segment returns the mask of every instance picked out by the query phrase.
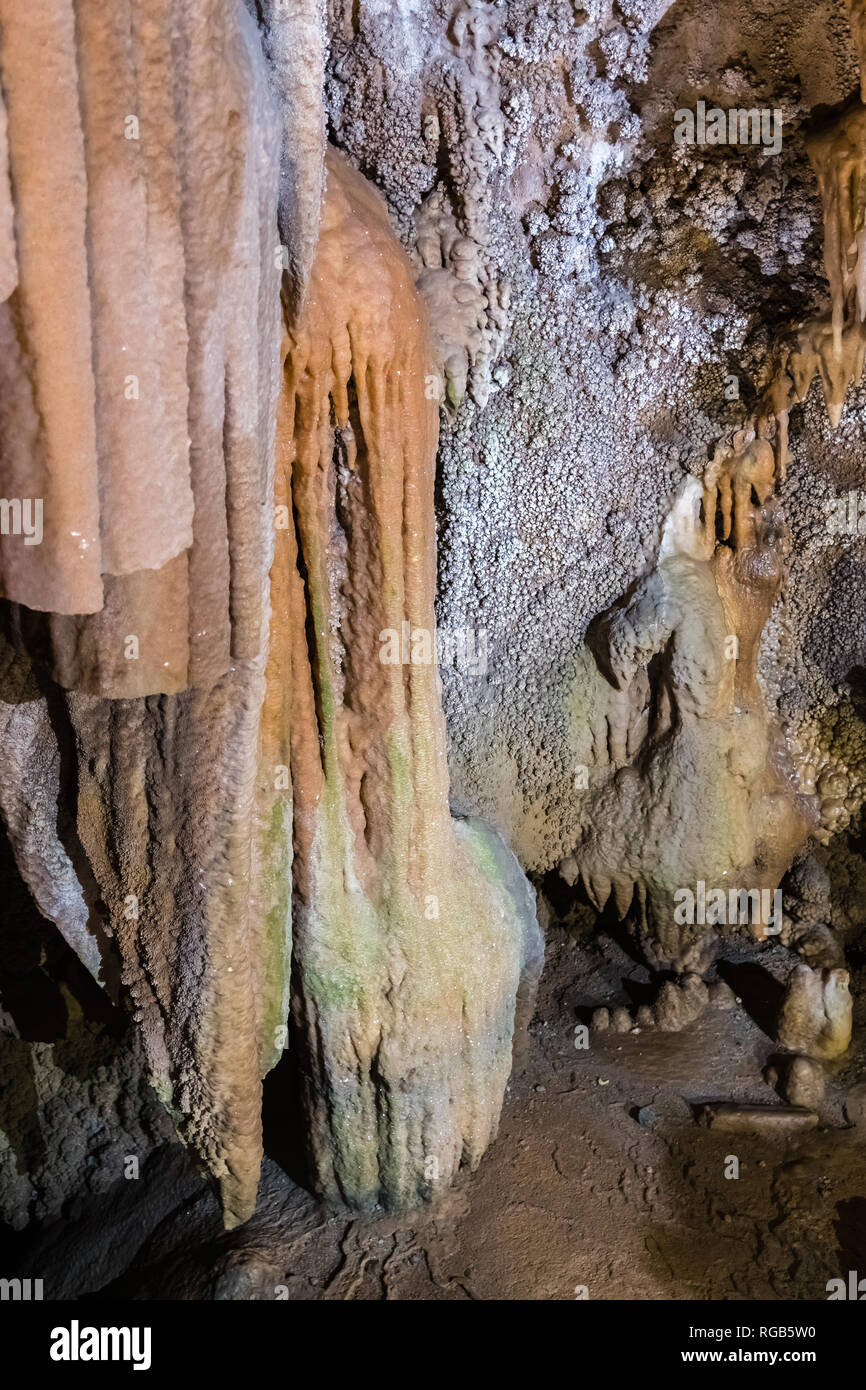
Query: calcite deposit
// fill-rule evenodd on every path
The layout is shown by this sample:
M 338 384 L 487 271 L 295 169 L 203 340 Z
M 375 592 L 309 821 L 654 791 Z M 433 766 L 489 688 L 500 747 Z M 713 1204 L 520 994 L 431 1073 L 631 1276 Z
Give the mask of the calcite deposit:
M 289 925 L 264 914 L 256 897 L 254 798 L 268 620 L 268 573 L 272 550 L 270 485 L 279 360 L 279 273 L 274 260 L 278 175 L 277 113 L 256 26 L 240 6 L 135 7 L 59 4 L 40 16 L 9 5 L 0 15 L 17 271 L 17 287 L 2 306 L 3 496 L 41 497 L 45 521 L 43 544 L 27 548 L 15 533 L 3 536 L 4 644 L 2 812 L 21 872 L 42 911 L 136 1019 L 156 1089 L 222 1186 L 227 1221 L 241 1220 L 253 1210 L 261 1149 L 259 1099 L 273 1000 L 285 1007 Z M 48 32 L 52 62 L 42 63 Z
M 805 398 L 816 374 L 821 378 L 831 427 L 838 427 L 849 387 L 860 380 L 866 352 L 864 270 L 864 143 L 866 108 L 855 94 L 841 111 L 825 115 L 806 141 L 824 209 L 824 263 L 830 290 L 831 309 L 800 326 L 795 340 L 771 357 L 761 406 L 727 444 L 718 446 L 699 486 L 686 481 L 663 528 L 656 566 L 588 630 L 587 642 L 613 692 L 596 703 L 607 737 L 594 733 L 593 783 L 582 840 L 559 868 L 568 883 L 582 877 L 589 899 L 600 912 L 612 896 L 651 967 L 680 975 L 679 987 L 664 985 L 654 1012 L 644 1005 L 644 1020 L 677 1030 L 692 1021 L 709 996 L 700 979 L 719 947 L 719 936 L 749 927 L 759 939 L 783 932 L 780 880 L 821 826 L 810 774 L 798 779 L 788 732 L 772 726 L 756 671 L 762 634 L 783 583 L 790 542 L 775 496 L 788 471 L 790 405 Z M 824 1060 L 842 1056 L 851 1042 L 851 1004 L 847 971 L 804 964 L 792 972 L 777 1025 L 779 1040 L 793 1052 Z M 699 881 L 702 900 L 711 882 L 711 911 L 682 911 Z M 606 1008 L 598 1021 L 610 1026 Z
M 357 1205 L 410 1205 L 448 1184 L 463 1160 L 475 1167 L 494 1133 L 508 1075 L 518 986 L 540 971 L 541 946 L 532 893 L 508 849 L 478 820 L 452 820 L 434 646 L 435 553 L 431 526 L 438 405 L 424 390 L 433 366 L 426 313 L 380 198 L 340 156 L 328 158 L 328 189 L 305 311 L 289 339 L 277 463 L 289 481 L 277 488 L 291 499 L 292 527 L 277 545 L 296 546 L 272 587 L 273 608 L 290 616 L 273 632 L 272 659 L 285 641 L 293 691 L 289 716 L 295 824 L 295 961 L 292 1018 L 305 1061 L 304 1092 L 316 1186 Z
M 45 524 L 41 545 L 4 533 L 3 815 L 20 870 L 42 911 L 136 1021 L 152 1080 L 188 1144 L 219 1183 L 227 1226 L 253 1213 L 261 1155 L 261 1079 L 288 1045 L 290 993 L 316 1187 L 357 1205 L 408 1205 L 446 1186 L 463 1162 L 475 1167 L 495 1131 L 509 1069 L 519 987 L 537 979 L 541 950 L 532 892 L 508 849 L 478 820 L 451 821 L 435 647 L 433 486 L 438 417 L 426 313 L 377 194 L 334 154 L 324 203 L 324 114 L 310 54 L 323 54 L 323 17 L 314 4 L 266 13 L 264 37 L 242 7 L 153 5 L 148 15 L 83 3 L 42 17 L 1 14 L 14 246 L 8 250 L 1 469 L 8 494 L 39 497 Z M 427 635 L 421 665 L 386 664 L 381 628 Z M 47 137 L 52 83 L 69 109 L 66 141 Z M 289 335 L 275 458 L 282 282 Z M 68 253 L 48 236 L 48 208 L 65 202 Z M 28 81 L 47 26 L 54 42 L 53 62 Z
M 3 72 L 15 230 L 15 289 L 0 309 L 3 496 L 42 500 L 43 543 L 29 546 L 13 533 L 0 536 L 7 631 L 65 689 L 118 698 L 166 694 L 209 685 L 258 650 L 269 548 L 260 484 L 267 457 L 277 355 L 275 290 L 276 116 L 256 27 L 241 7 L 199 4 L 175 15 L 172 7 L 75 5 L 62 1 L 39 16 L 12 4 L 2 12 Z
M 520 1211 L 550 1216 L 566 1188 L 583 1198 L 589 1158 L 546 1156 L 560 1195 L 509 1199 L 507 1185 L 533 1184 L 513 1137 L 549 1091 L 587 1107 L 582 1049 L 599 1088 L 631 1063 L 631 1034 L 692 1032 L 714 1065 L 670 1084 L 714 1101 L 706 1131 L 789 1139 L 841 1129 L 842 1088 L 857 1084 L 866 928 L 866 586 L 862 547 L 866 531 L 866 5 L 860 0 L 702 6 L 697 0 L 158 0 L 0 0 L 0 867 L 13 907 L 0 924 L 0 1217 L 22 1237 L 127 1181 L 126 1160 L 164 1162 L 185 1194 L 199 1183 L 233 1237 L 202 1230 L 203 1258 L 252 1248 L 282 1200 L 277 1160 L 330 1211 L 414 1213 L 478 1168 L 497 1135 L 503 1103 L 524 1108 L 488 1162 L 504 1229 L 532 1263 Z M 624 1139 L 607 1112 L 568 1132 L 589 1154 L 630 1152 L 672 1121 L 643 1083 L 664 1068 L 664 1040 L 644 1038 L 651 1071 L 623 1079 L 617 1114 L 648 1134 Z M 272 1242 L 263 1270 L 208 1272 L 213 1289 L 283 1289 Z M 538 919 L 549 929 L 556 970 L 533 1036 L 528 1033 L 544 951 Z M 437 1291 L 474 1296 L 471 1277 L 427 1261 Z M 101 1290 L 123 1271 L 114 1255 L 85 1289 Z M 545 1079 L 519 1090 L 524 1048 Z
M 572 884 L 579 875 L 599 912 L 613 894 L 619 916 L 628 919 L 644 954 L 654 968 L 680 974 L 709 966 L 720 933 L 750 929 L 760 939 L 775 927 L 765 906 L 810 830 L 810 811 L 795 784 L 783 737 L 769 719 L 756 672 L 760 637 L 783 577 L 786 538 L 773 501 L 774 456 L 771 445 L 739 431 L 730 450 L 718 450 L 701 484 L 689 479 L 666 521 L 656 567 L 591 629 L 588 640 L 610 694 L 600 695 L 584 838 L 560 868 Z M 678 913 L 680 892 L 698 893 L 699 882 L 725 897 L 717 913 Z M 745 917 L 729 911 L 728 890 L 762 893 L 760 909 Z

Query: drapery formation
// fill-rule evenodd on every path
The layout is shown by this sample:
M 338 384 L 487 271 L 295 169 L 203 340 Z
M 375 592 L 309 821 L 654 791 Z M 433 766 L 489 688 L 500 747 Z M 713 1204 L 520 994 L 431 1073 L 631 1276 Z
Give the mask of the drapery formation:
M 0 537 L 4 617 L 0 806 L 21 870 L 39 906 L 107 987 L 127 1000 L 145 1041 L 152 1077 L 185 1137 L 220 1181 L 229 1225 L 253 1210 L 261 1151 L 260 1077 L 280 1053 L 278 1023 L 286 1014 L 291 908 L 261 867 L 272 852 L 291 863 L 289 834 L 276 845 L 257 804 L 258 753 L 268 629 L 268 576 L 273 550 L 273 444 L 279 365 L 279 114 L 255 21 L 240 4 L 58 0 L 38 9 L 0 4 L 0 67 L 8 138 L 0 147 L 0 276 L 0 474 L 4 499 L 41 499 L 42 544 L 11 532 Z
M 241 2 L 53 0 L 37 14 L 0 0 L 0 480 L 6 500 L 41 502 L 41 543 L 13 529 L 0 537 L 0 809 L 21 871 L 41 910 L 115 996 L 126 1000 L 143 1037 L 152 1078 L 183 1136 L 219 1183 L 228 1226 L 254 1211 L 261 1154 L 261 1079 L 286 1046 L 290 997 L 318 1188 L 359 1204 L 427 1198 L 464 1162 L 476 1163 L 495 1129 L 508 1071 L 519 982 L 537 975 L 541 952 L 532 894 L 508 850 L 481 824 L 452 823 L 436 665 L 393 667 L 380 661 L 379 630 L 408 624 L 433 638 L 436 405 L 424 390 L 430 355 L 425 316 L 383 204 L 361 177 L 335 159 L 321 229 L 322 121 L 305 63 L 322 38 L 318 0 L 277 8 L 266 42 Z M 288 350 L 274 463 L 281 335 Z M 286 328 L 280 328 L 280 283 L 285 269 Z M 293 839 L 296 931 L 292 955 Z
M 0 277 L 7 294 L 0 308 L 0 470 L 4 498 L 41 502 L 43 541 L 30 545 L 21 534 L 0 534 L 2 593 L 15 603 L 6 627 L 62 686 L 92 694 L 129 698 L 207 686 L 259 650 L 262 576 L 268 562 L 269 535 L 262 441 L 267 438 L 274 351 L 274 299 L 279 277 L 275 212 L 277 110 L 270 99 L 256 26 L 240 6 L 205 3 L 57 0 L 37 8 L 2 0 L 2 82 L 8 130 L 5 168 L 0 169 Z

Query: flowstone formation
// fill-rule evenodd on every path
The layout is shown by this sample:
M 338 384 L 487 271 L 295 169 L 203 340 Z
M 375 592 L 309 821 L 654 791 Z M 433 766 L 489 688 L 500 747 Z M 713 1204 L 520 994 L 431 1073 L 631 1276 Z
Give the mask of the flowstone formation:
M 802 791 L 791 742 L 769 714 L 756 672 L 761 636 L 784 579 L 789 540 L 774 491 L 776 468 L 773 446 L 750 431 L 737 431 L 730 447 L 719 447 L 703 478 L 686 481 L 664 527 L 656 566 L 590 629 L 587 640 L 611 692 L 598 700 L 592 785 L 585 791 L 586 832 L 559 872 L 573 886 L 580 877 L 592 905 L 601 913 L 610 899 L 642 958 L 654 971 L 668 975 L 652 1005 L 641 1005 L 635 1018 L 624 1008 L 596 1010 L 595 1028 L 628 1031 L 634 1023 L 676 1032 L 694 1020 L 712 998 L 728 1003 L 731 991 L 721 982 L 709 988 L 703 978 L 730 941 L 779 939 L 810 959 L 793 970 L 777 1021 L 778 1041 L 808 1058 L 832 1060 L 844 1054 L 851 1042 L 852 1004 L 840 946 L 827 931 L 795 933 L 783 913 L 780 883 L 795 856 L 820 828 L 820 803 Z
M 785 534 L 773 495 L 774 460 L 772 446 L 742 431 L 729 451 L 720 448 L 701 481 L 687 481 L 665 525 L 656 565 L 587 634 L 600 671 L 613 688 L 596 731 L 596 767 L 611 769 L 586 791 L 586 834 L 560 871 L 573 884 L 579 875 L 599 912 L 611 896 L 649 965 L 680 977 L 708 969 L 729 919 L 729 891 L 755 893 L 764 910 L 753 915 L 753 930 L 760 939 L 772 925 L 766 908 L 796 850 L 804 843 L 811 825 L 806 802 L 798 798 L 782 732 L 771 721 L 757 680 L 756 665 L 760 636 L 784 576 Z M 680 912 L 680 889 L 697 893 L 699 882 L 718 894 L 706 913 Z M 741 925 L 737 912 L 729 928 L 735 933 Z
M 256 24 L 240 5 L 101 6 L 84 1 L 39 12 L 2 6 L 2 66 L 15 237 L 11 293 L 0 309 L 3 426 L 0 453 L 4 496 L 41 499 L 45 535 L 30 549 L 13 530 L 3 536 L 4 621 L 0 806 L 18 866 L 38 905 L 115 1000 L 126 1002 L 140 1031 L 150 1076 L 184 1139 L 219 1182 L 228 1225 L 245 1219 L 254 1208 L 261 1152 L 260 1078 L 275 1056 L 273 1016 L 286 1016 L 289 914 L 272 912 L 257 864 L 272 851 L 260 834 L 254 799 L 267 636 L 274 428 L 279 364 L 279 281 L 274 256 L 279 179 L 278 116 Z
M 360 1205 L 404 1205 L 433 1196 L 464 1162 L 474 1167 L 495 1132 L 509 1067 L 519 989 L 537 977 L 542 953 L 532 891 L 506 846 L 478 820 L 451 821 L 432 609 L 436 576 L 433 501 L 438 409 L 426 385 L 434 371 L 425 312 L 377 195 L 335 155 L 324 205 L 323 23 L 316 0 L 262 7 L 263 31 L 241 3 L 104 7 L 84 0 L 37 17 L 1 6 L 3 98 L 0 182 L 0 366 L 3 492 L 20 500 L 25 529 L 2 525 L 3 638 L 0 653 L 0 808 L 19 870 L 40 910 L 137 1025 L 150 1078 L 187 1145 L 218 1183 L 227 1227 L 254 1212 L 262 1156 L 261 1079 L 284 1053 L 292 1010 L 315 1182 L 321 1192 Z M 385 664 L 380 631 L 391 627 L 413 650 L 410 666 Z M 283 285 L 289 340 L 275 467 Z M 56 206 L 67 208 L 60 247 L 53 235 Z M 427 637 L 422 665 L 414 657 L 417 634 Z M 54 63 L 39 62 L 49 30 Z M 59 109 L 65 138 L 49 134 Z
M 341 156 L 331 153 L 318 250 L 303 316 L 290 326 L 278 448 L 278 494 L 290 505 L 293 525 L 279 541 L 272 593 L 272 658 L 291 668 L 290 740 L 295 832 L 295 912 L 292 1005 L 295 1045 L 299 1048 L 312 1163 L 317 1190 L 360 1206 L 413 1204 L 449 1182 L 462 1162 L 474 1168 L 494 1134 L 507 1078 L 519 986 L 529 991 L 540 968 L 541 946 L 532 893 L 515 860 L 495 834 L 478 821 L 450 818 L 445 740 L 434 646 L 435 551 L 432 518 L 438 408 L 426 390 L 432 359 L 424 306 L 413 286 L 413 269 L 393 236 L 382 200 Z

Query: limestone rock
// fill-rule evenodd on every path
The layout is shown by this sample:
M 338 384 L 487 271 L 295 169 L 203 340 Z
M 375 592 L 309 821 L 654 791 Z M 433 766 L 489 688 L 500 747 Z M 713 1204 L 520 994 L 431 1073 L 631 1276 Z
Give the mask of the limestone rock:
M 826 1076 L 820 1064 L 808 1057 L 796 1056 L 786 1063 L 780 1085 L 781 1093 L 790 1105 L 815 1109 L 823 1099 L 826 1088 Z
M 778 1040 L 791 1050 L 816 1059 L 831 1060 L 842 1055 L 850 1045 L 852 1025 L 852 1005 L 847 971 L 840 969 L 813 970 L 804 963 L 795 969 L 789 981 L 781 1007 L 778 1024 Z
M 445 1187 L 462 1162 L 475 1166 L 495 1132 L 511 1061 L 511 1043 L 521 979 L 537 979 L 542 950 L 532 891 L 497 835 L 476 820 L 452 820 L 435 653 L 433 484 L 439 411 L 424 387 L 432 366 L 429 330 L 410 264 L 392 233 L 384 205 L 370 185 L 333 151 L 327 160 L 327 191 L 314 268 L 302 314 L 290 326 L 278 442 L 278 496 L 290 497 L 294 527 L 280 539 L 274 575 L 271 657 L 291 664 L 291 761 L 295 810 L 293 1026 L 301 1061 L 311 1163 L 318 1191 L 358 1206 L 411 1206 Z

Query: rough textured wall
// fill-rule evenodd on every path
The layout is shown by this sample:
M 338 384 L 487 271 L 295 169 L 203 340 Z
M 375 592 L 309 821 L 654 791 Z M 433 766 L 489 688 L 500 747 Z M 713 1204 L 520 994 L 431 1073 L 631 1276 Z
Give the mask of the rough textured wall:
M 430 302 L 442 305 L 446 393 L 459 374 L 454 335 L 463 321 L 468 395 L 442 431 L 439 617 L 446 630 L 486 629 L 489 654 L 485 676 L 443 665 L 454 802 L 499 824 L 524 864 L 543 871 L 555 865 L 577 840 L 586 810 L 574 779 L 589 762 L 594 663 L 583 642 L 589 623 L 653 565 L 670 500 L 686 475 L 701 476 L 713 442 L 748 412 L 779 333 L 828 307 L 821 204 L 805 141 L 816 106 L 843 102 L 859 89 L 856 50 L 843 4 L 704 7 L 693 3 L 505 3 L 383 7 L 331 5 L 327 94 L 334 138 L 384 191 L 426 283 L 435 253 L 431 225 L 442 248 Z M 859 860 L 848 853 L 847 820 L 860 817 L 864 585 L 858 539 L 828 534 L 828 501 L 862 482 L 864 395 L 855 387 L 834 434 L 817 384 L 790 418 L 792 462 L 780 497 L 794 540 L 789 575 L 766 628 L 759 670 L 772 705 L 793 727 L 825 777 L 823 796 L 840 808 L 836 832 L 794 877 L 812 912 L 843 926 L 862 918 Z M 784 122 L 781 153 L 748 147 L 674 145 L 674 112 L 703 98 L 710 105 L 780 108 Z M 734 375 L 740 399 L 726 399 Z
M 0 834 L 0 870 L 4 888 L 3 925 L 0 942 L 0 1223 L 16 1232 L 29 1224 L 74 1217 L 90 1197 L 99 1198 L 130 1174 L 130 1157 L 142 1170 L 154 1149 L 172 1143 L 173 1125 L 149 1084 L 143 1050 L 128 1020 L 112 1004 L 51 923 L 40 918 L 28 890 L 17 874 L 6 836 Z

